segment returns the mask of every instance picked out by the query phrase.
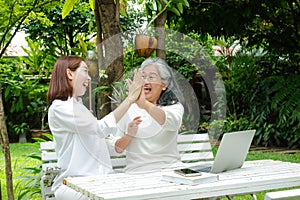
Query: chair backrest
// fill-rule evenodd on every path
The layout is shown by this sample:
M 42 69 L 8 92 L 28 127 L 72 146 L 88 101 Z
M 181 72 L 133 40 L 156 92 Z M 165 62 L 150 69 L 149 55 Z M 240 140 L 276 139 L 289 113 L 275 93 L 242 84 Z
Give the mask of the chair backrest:
M 201 134 L 185 134 L 183 135 L 179 134 L 177 138 L 178 148 L 181 158 L 182 162 L 187 163 L 192 162 L 205 161 L 209 161 L 214 159 L 214 157 L 210 141 L 209 136 L 206 132 Z M 126 161 L 125 154 L 119 154 L 114 151 L 113 148 L 109 147 L 110 156 L 111 156 L 112 165 L 114 169 L 120 170 L 126 166 Z
M 190 162 L 207 161 L 215 159 L 213 154 L 209 137 L 208 133 L 202 133 L 200 134 L 191 134 L 179 135 L 177 140 L 178 144 L 178 148 L 181 158 L 182 162 L 188 163 Z M 57 158 L 54 147 L 54 144 L 51 140 L 46 142 L 41 142 L 40 146 L 42 154 L 41 153 L 43 164 L 43 170 L 47 170 L 47 167 L 51 167 L 56 164 Z M 125 154 L 119 154 L 114 151 L 113 148 L 109 148 L 112 164 L 114 169 L 121 169 L 125 167 L 126 163 Z
M 185 163 L 195 162 L 204 161 L 210 161 L 214 159 L 214 155 L 213 154 L 209 136 L 208 133 L 203 133 L 199 134 L 192 134 L 178 135 L 177 144 L 178 142 L 178 150 L 180 154 L 181 158 L 181 161 Z
M 178 142 L 178 148 L 181 158 L 182 162 L 186 163 L 202 161 L 206 161 L 213 160 L 214 156 L 212 152 L 211 144 L 209 138 L 209 136 L 206 132 L 201 134 L 192 134 L 178 135 L 177 144 Z M 54 199 L 53 197 L 53 193 L 51 190 L 51 183 L 54 177 L 53 176 L 57 171 L 57 158 L 55 150 L 54 141 L 48 141 L 46 142 L 41 142 L 40 144 L 42 164 L 42 168 L 44 175 L 42 178 L 41 184 L 42 196 L 42 200 Z M 126 165 L 126 161 L 125 154 L 119 154 L 114 151 L 113 147 L 109 147 L 109 150 L 113 168 L 117 171 L 121 171 Z
M 41 159 L 43 163 L 42 166 L 42 170 L 45 171 L 48 169 L 46 168 L 51 168 L 57 166 L 57 156 L 55 150 L 54 142 L 52 141 L 48 141 L 46 142 L 41 142 L 40 145 L 41 155 Z
M 42 171 L 43 175 L 41 178 L 41 183 L 40 181 L 41 189 L 41 194 L 42 200 L 55 200 L 54 194 L 53 193 L 51 189 L 53 182 L 53 181 L 59 170 L 59 168 L 57 165 L 57 158 L 55 150 L 54 142 L 50 141 L 46 141 L 48 142 L 41 142 L 40 145 L 41 154 L 42 166 Z

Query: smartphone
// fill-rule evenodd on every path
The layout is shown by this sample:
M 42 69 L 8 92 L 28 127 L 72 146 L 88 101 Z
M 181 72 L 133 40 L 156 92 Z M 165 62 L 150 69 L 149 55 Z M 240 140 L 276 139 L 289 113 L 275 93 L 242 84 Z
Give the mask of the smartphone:
M 182 168 L 184 169 L 180 169 L 174 170 L 174 172 L 181 175 L 186 177 L 201 176 L 201 172 L 196 171 L 189 168 Z

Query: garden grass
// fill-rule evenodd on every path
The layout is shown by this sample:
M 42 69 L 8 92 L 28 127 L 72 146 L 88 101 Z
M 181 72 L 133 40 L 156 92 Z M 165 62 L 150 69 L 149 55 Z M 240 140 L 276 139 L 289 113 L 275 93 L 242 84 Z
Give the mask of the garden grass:
M 36 154 L 40 154 L 38 147 L 28 143 L 12 143 L 10 145 L 11 161 L 11 165 L 13 173 L 13 179 L 14 187 L 15 199 L 19 199 L 18 197 L 20 192 L 22 191 L 22 187 L 24 187 L 20 181 L 20 176 L 24 176 L 25 175 L 25 171 L 24 169 L 28 167 L 36 167 L 36 166 L 41 164 L 41 161 L 40 161 L 36 159 L 31 159 L 27 156 L 34 153 Z M 8 199 L 7 195 L 5 169 L 5 159 L 2 151 L 0 151 L 0 170 L 1 168 L 0 175 L 1 185 L 2 199 L 4 200 Z M 36 199 L 40 199 L 40 196 L 39 198 Z
M 15 199 L 18 199 L 19 191 L 22 191 L 22 187 L 25 186 L 21 184 L 19 185 L 17 184 L 21 180 L 17 178 L 24 175 L 24 168 L 29 167 L 35 167 L 41 164 L 41 161 L 34 159 L 29 159 L 27 156 L 33 153 L 36 154 L 40 154 L 38 146 L 33 146 L 27 143 L 10 143 L 10 149 L 12 162 L 12 166 L 15 190 Z M 292 162 L 300 163 L 300 153 L 284 154 L 285 153 L 272 152 L 250 151 L 248 155 L 246 160 L 257 160 L 268 159 L 285 161 Z M 2 199 L 7 200 L 6 187 L 5 167 L 4 156 L 1 150 L 0 155 L 0 169 L 1 167 L 0 176 L 1 183 Z M 236 196 L 233 200 L 246 200 L 251 199 L 250 195 L 243 196 Z M 257 193 L 258 200 L 263 200 L 263 197 L 266 192 Z M 40 199 L 40 195 L 36 195 L 38 196 L 32 197 L 32 199 Z

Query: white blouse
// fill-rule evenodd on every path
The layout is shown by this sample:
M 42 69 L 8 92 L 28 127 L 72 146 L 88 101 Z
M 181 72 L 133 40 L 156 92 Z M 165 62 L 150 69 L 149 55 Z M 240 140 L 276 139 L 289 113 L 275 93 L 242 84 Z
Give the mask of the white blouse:
M 161 125 L 154 120 L 144 109 L 140 109 L 136 104 L 132 104 L 128 111 L 121 119 L 118 123 L 118 129 L 114 143 L 119 138 L 123 136 L 127 133 L 128 123 L 138 116 L 141 116 L 142 122 L 139 127 L 136 135 L 126 149 L 126 167 L 124 170 L 128 172 L 145 171 L 158 170 L 169 167 L 174 164 L 181 162 L 177 147 L 177 139 L 178 131 L 182 123 L 182 119 L 184 111 L 182 104 L 178 103 L 177 104 L 159 107 L 164 110 L 166 115 L 166 119 L 165 124 Z
M 58 165 L 62 168 L 59 174 L 55 179 L 51 190 L 56 190 L 62 183 L 63 178 L 70 176 L 84 176 L 111 173 L 113 172 L 107 146 L 104 138 L 110 134 L 115 133 L 116 129 L 116 123 L 114 115 L 111 113 L 102 119 L 98 121 L 87 108 L 81 102 L 73 98 L 70 98 L 66 101 L 58 100 L 54 100 L 48 111 L 48 119 L 50 130 L 54 137 L 54 141 L 56 145 L 55 148 L 58 158 Z

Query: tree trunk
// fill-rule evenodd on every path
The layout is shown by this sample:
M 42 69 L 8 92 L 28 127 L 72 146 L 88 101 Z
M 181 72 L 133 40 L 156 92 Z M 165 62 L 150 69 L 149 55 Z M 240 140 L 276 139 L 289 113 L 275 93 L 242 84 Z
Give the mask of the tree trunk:
M 156 53 L 157 57 L 159 57 L 165 60 L 166 59 L 166 55 L 165 38 L 165 32 L 164 27 L 166 20 L 167 16 L 167 12 L 165 10 L 162 14 L 157 17 L 154 21 L 155 28 L 158 34 L 157 39 L 157 46 Z M 160 0 L 161 3 L 164 9 L 165 5 L 166 6 L 165 2 L 162 0 Z M 159 12 L 158 10 L 157 12 Z
M 98 13 L 95 16 L 97 24 L 98 33 L 103 33 L 98 35 L 99 39 L 98 40 L 103 42 L 98 45 L 98 48 L 103 48 L 102 55 L 99 55 L 103 58 L 101 62 L 101 66 L 98 68 L 105 70 L 106 74 L 109 78 L 100 78 L 99 85 L 111 86 L 113 82 L 118 81 L 122 77 L 124 69 L 123 64 L 123 47 L 121 39 L 120 28 L 120 22 L 116 16 L 118 12 L 116 10 L 117 7 L 113 0 L 96 0 L 96 9 Z M 111 95 L 101 93 L 98 98 L 99 112 L 98 117 L 103 117 L 111 111 L 110 101 L 107 95 Z
M 11 158 L 10 154 L 9 141 L 5 119 L 3 103 L 2 98 L 2 89 L 0 85 L 0 140 L 2 148 L 3 153 L 5 157 L 5 164 L 6 180 L 6 184 L 8 199 L 13 200 L 14 200 L 13 187 L 12 171 L 11 164 Z

